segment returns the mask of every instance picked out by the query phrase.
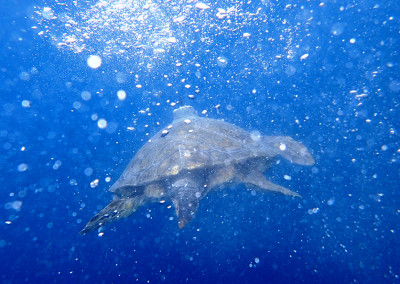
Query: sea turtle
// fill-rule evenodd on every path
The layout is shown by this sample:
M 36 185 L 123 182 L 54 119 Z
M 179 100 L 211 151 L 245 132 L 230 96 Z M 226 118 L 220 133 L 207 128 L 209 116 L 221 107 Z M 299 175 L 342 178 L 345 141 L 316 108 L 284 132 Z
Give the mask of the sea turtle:
M 314 161 L 312 156 L 304 145 L 287 136 L 261 136 L 252 134 L 232 124 L 219 120 L 200 117 L 192 106 L 183 106 L 173 111 L 173 123 L 154 135 L 136 154 L 120 177 L 109 190 L 114 194 L 114 200 L 90 220 L 81 233 L 85 234 L 102 226 L 130 215 L 145 203 L 164 200 L 172 200 L 178 219 L 179 228 L 183 228 L 193 217 L 199 205 L 199 201 L 211 190 L 227 182 L 240 182 L 260 190 L 276 192 L 300 198 L 299 194 L 269 181 L 264 177 L 263 172 L 273 165 L 279 155 L 294 163 L 304 165 L 312 165 Z

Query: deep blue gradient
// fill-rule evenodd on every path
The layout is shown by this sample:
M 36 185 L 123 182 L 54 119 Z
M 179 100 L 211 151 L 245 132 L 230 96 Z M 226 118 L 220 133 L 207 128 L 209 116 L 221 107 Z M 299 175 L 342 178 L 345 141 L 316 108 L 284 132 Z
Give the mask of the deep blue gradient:
M 246 28 L 217 33 L 209 29 L 193 34 L 193 42 L 187 46 L 166 51 L 160 60 L 130 51 L 123 56 L 112 54 L 102 57 L 102 66 L 97 69 L 88 68 L 87 59 L 93 52 L 74 53 L 70 50 L 58 48 L 48 37 L 39 36 L 34 19 L 34 4 L 62 10 L 61 1 L 38 2 L 13 0 L 0 3 L 0 182 L 0 282 L 5 283 L 343 283 L 396 283 L 400 281 L 400 22 L 400 4 L 398 0 L 376 1 L 327 1 L 323 4 L 312 1 L 253 1 L 244 6 L 243 10 L 266 13 L 266 22 L 250 22 Z M 266 135 L 288 135 L 305 144 L 312 152 L 317 164 L 311 167 L 294 165 L 283 159 L 265 174 L 269 179 L 301 194 L 302 200 L 279 195 L 254 193 L 239 185 L 210 193 L 201 203 L 195 219 L 182 230 L 178 229 L 175 212 L 171 203 L 145 205 L 128 219 L 107 226 L 102 237 L 96 232 L 83 236 L 77 234 L 92 216 L 109 203 L 112 197 L 108 189 L 117 179 L 133 156 L 149 138 L 172 120 L 173 103 L 193 105 L 199 112 L 206 110 L 209 117 L 225 120 L 250 131 L 257 130 Z M 215 17 L 216 8 L 233 6 L 237 2 L 226 0 L 216 4 L 195 19 L 199 23 L 208 16 Z M 97 124 L 99 118 L 107 119 L 108 127 L 101 130 Z M 222 67 L 217 64 L 220 55 L 228 59 L 228 66 Z M 123 90 L 128 94 L 124 101 L 118 100 L 117 90 Z M 82 91 L 91 92 L 91 100 L 82 100 Z M 96 1 L 86 1 L 79 9 L 88 9 Z M 117 74 L 124 74 L 125 80 L 118 83 Z M 97 179 L 99 186 L 92 188 L 90 183 Z M 294 52 L 293 58 L 286 58 L 290 49 Z

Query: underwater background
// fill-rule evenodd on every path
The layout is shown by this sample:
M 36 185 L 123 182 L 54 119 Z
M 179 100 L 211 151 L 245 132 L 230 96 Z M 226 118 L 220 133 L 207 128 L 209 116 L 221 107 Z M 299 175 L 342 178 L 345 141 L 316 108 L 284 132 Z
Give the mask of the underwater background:
M 267 0 L 251 1 L 103 0 L 97 1 L 12 0 L 0 2 L 0 182 L 0 277 L 2 283 L 337 283 L 400 283 L 400 134 L 400 3 L 396 0 L 374 1 L 289 1 Z M 181 231 L 178 227 L 175 212 L 170 202 L 145 205 L 129 218 L 113 223 L 100 231 L 82 236 L 77 234 L 92 216 L 110 202 L 112 195 L 107 190 L 118 178 L 136 152 L 153 135 L 172 121 L 172 111 L 182 105 L 193 105 L 202 116 L 224 120 L 248 130 L 265 135 L 288 135 L 301 142 L 313 153 L 316 163 L 310 167 L 295 165 L 283 159 L 265 173 L 267 178 L 302 195 L 302 199 L 250 191 L 242 184 L 209 193 L 202 201 L 194 219 Z

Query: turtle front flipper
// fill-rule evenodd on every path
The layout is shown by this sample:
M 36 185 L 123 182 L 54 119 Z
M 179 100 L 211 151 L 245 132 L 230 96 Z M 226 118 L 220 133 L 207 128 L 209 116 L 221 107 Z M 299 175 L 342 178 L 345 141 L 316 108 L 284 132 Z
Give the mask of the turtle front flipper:
M 236 174 L 236 178 L 240 180 L 241 182 L 246 184 L 246 186 L 252 185 L 256 187 L 258 189 L 262 189 L 268 191 L 276 192 L 280 193 L 294 197 L 300 197 L 301 199 L 301 195 L 286 188 L 282 186 L 273 183 L 267 180 L 262 173 L 255 170 L 251 170 L 246 172 L 238 170 Z
M 137 210 L 137 208 L 143 204 L 142 198 L 125 198 L 123 199 L 119 199 L 113 201 L 92 218 L 90 220 L 82 231 L 80 231 L 80 234 L 85 234 L 89 232 L 97 229 L 107 224 L 129 216 Z

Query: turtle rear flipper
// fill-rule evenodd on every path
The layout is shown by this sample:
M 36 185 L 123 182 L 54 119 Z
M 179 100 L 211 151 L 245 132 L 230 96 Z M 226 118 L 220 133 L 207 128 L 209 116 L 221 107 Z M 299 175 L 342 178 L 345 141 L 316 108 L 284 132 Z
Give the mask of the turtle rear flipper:
M 181 178 L 173 182 L 169 190 L 172 195 L 171 199 L 172 199 L 176 212 L 178 219 L 178 225 L 180 229 L 184 228 L 193 218 L 197 210 L 199 205 L 199 201 L 205 193 L 199 185 L 198 181 L 196 181 L 186 177 Z
M 119 199 L 113 201 L 92 218 L 90 220 L 82 231 L 80 231 L 80 234 L 85 234 L 89 232 L 97 229 L 107 224 L 129 216 L 137 210 L 137 208 L 143 204 L 142 198 L 125 198 L 123 199 Z

